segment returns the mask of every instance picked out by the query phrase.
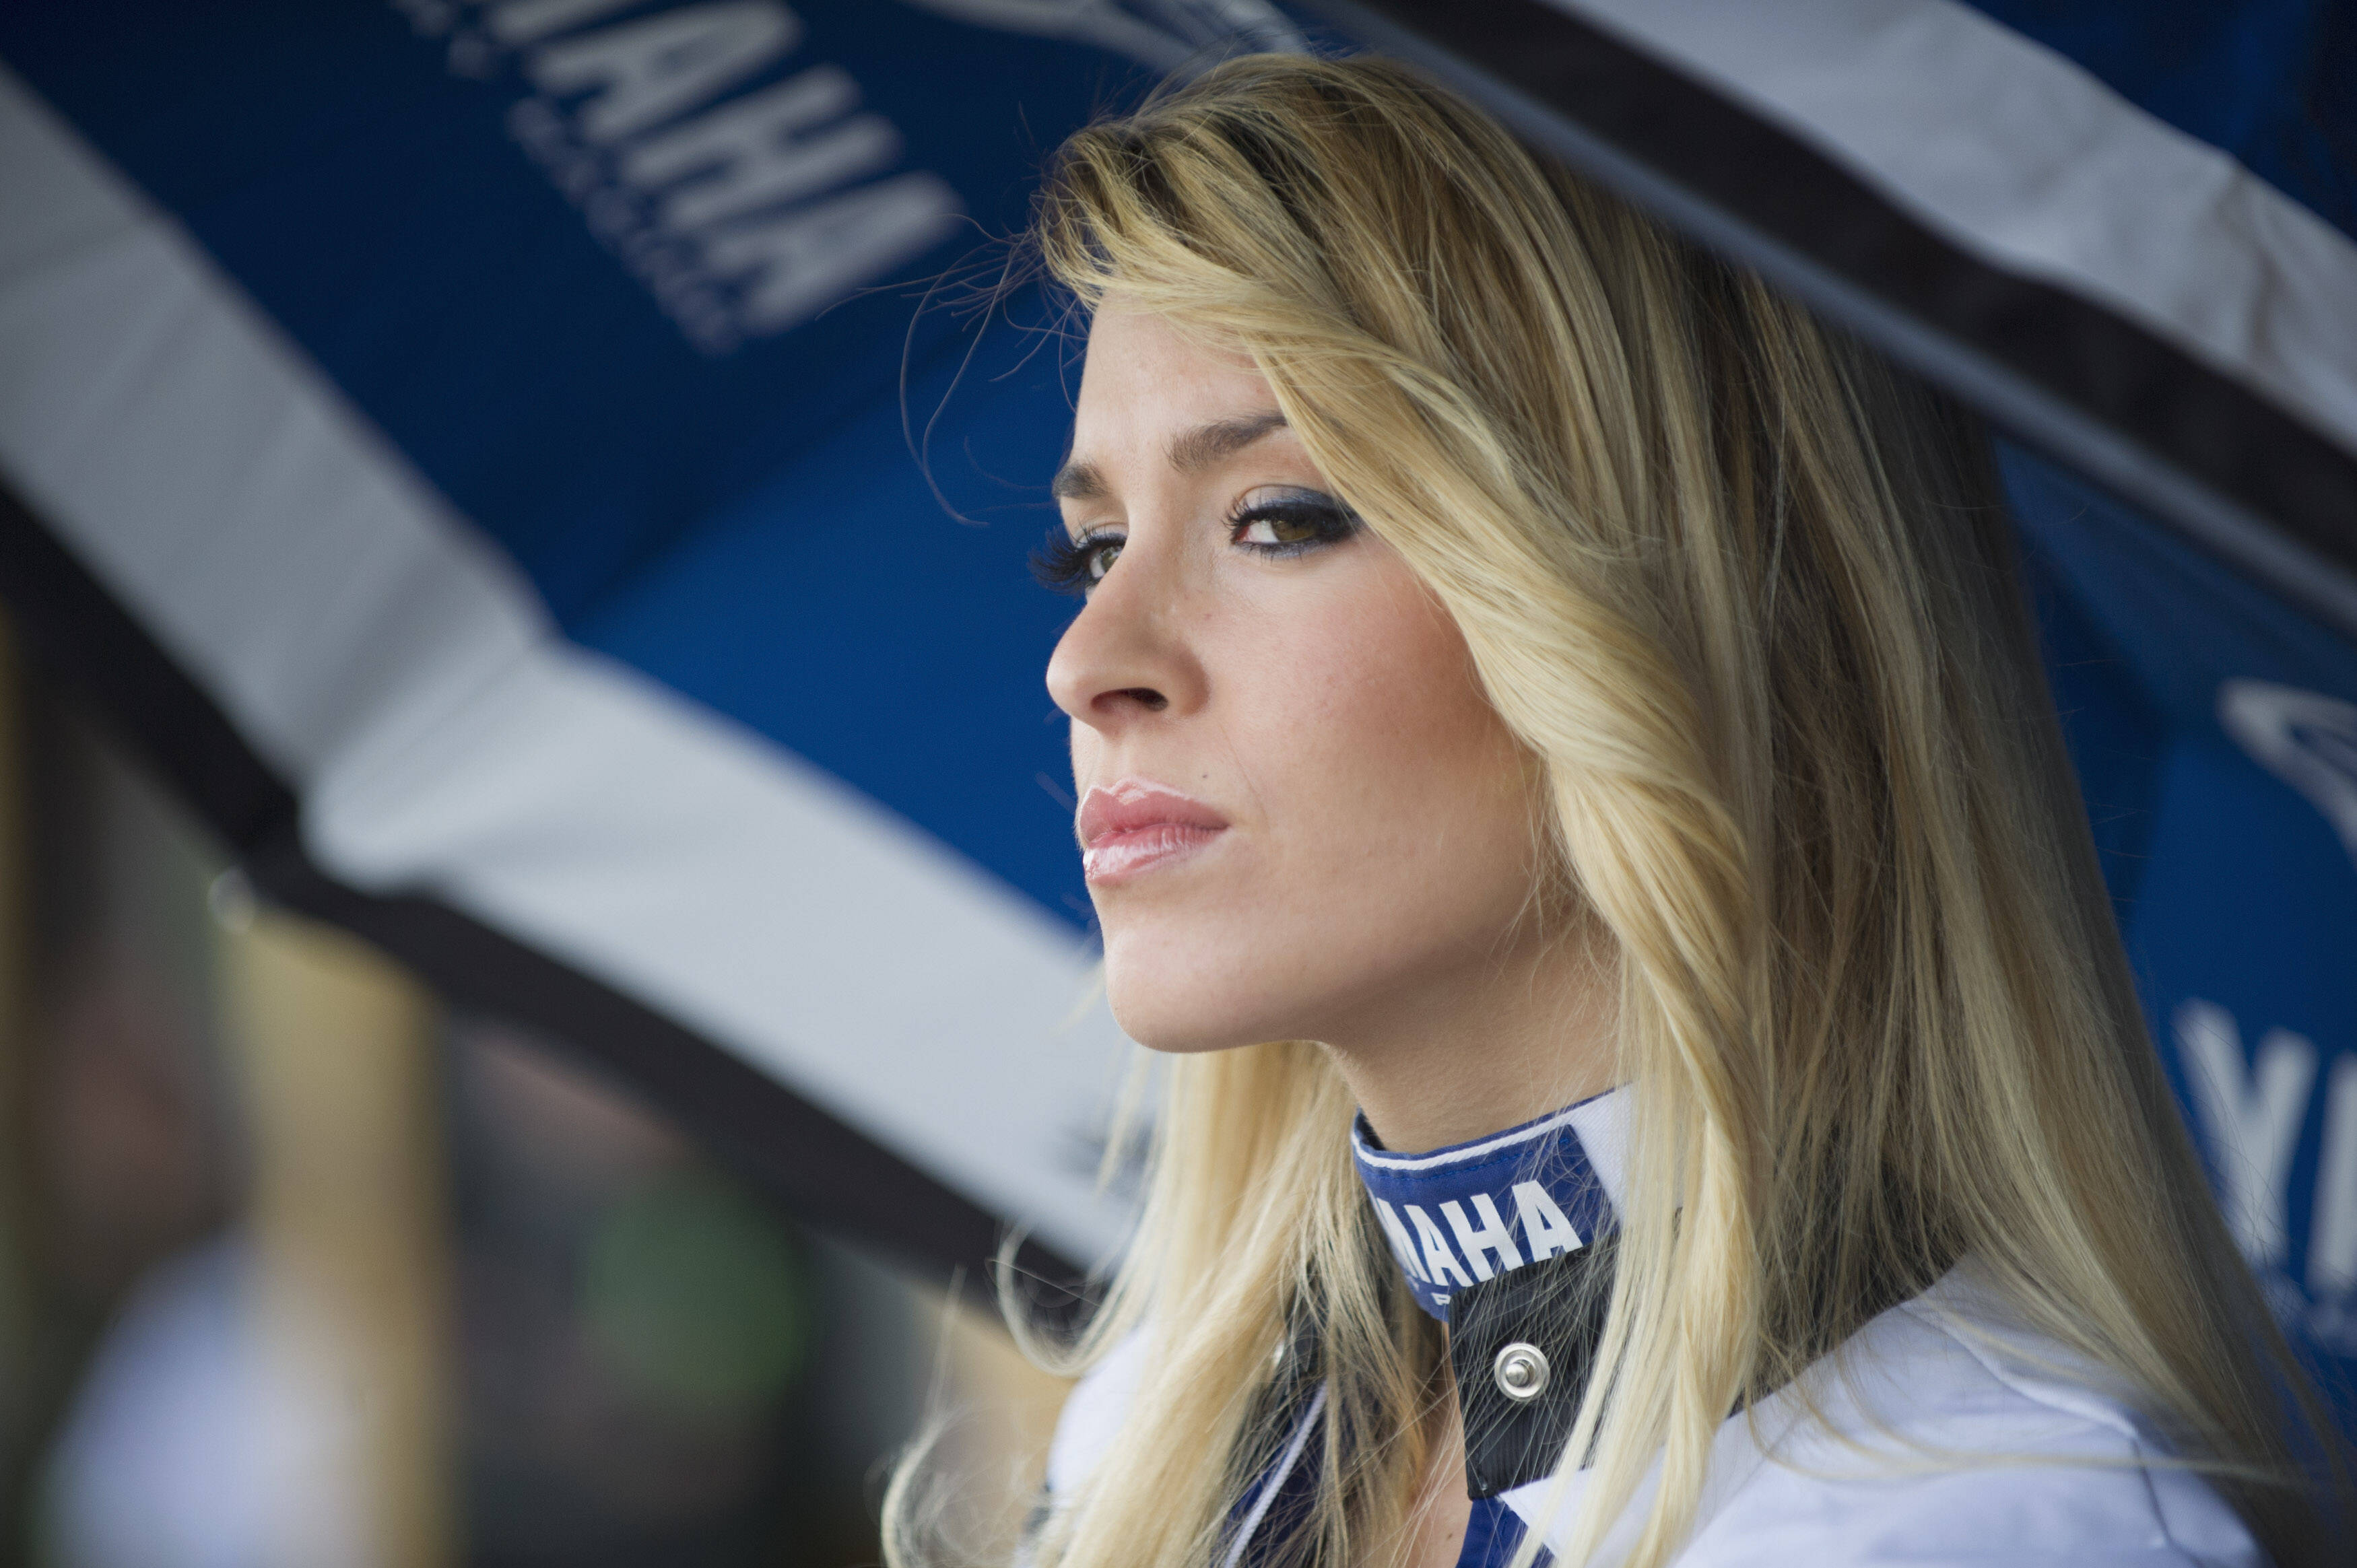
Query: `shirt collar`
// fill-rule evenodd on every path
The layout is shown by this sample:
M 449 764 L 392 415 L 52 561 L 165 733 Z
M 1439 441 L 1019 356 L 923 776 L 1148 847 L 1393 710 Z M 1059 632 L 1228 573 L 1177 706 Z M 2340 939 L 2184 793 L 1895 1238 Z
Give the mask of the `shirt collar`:
M 1357 1168 L 1412 1293 L 1425 1311 L 1446 1321 L 1451 1293 L 1558 1253 L 1579 1250 L 1612 1226 L 1625 1164 L 1626 1092 L 1615 1090 L 1492 1135 L 1415 1155 L 1383 1150 L 1361 1115 L 1352 1122 L 1352 1148 Z

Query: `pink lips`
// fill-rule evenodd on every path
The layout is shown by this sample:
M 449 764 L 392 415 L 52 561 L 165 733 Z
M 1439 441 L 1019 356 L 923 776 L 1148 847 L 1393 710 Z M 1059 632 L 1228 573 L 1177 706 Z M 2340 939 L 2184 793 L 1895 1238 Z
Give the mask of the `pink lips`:
M 1206 805 L 1150 781 L 1132 778 L 1090 789 L 1080 809 L 1077 827 L 1083 851 L 1083 871 L 1090 883 L 1103 885 L 1125 880 L 1197 853 L 1228 827 L 1227 820 Z

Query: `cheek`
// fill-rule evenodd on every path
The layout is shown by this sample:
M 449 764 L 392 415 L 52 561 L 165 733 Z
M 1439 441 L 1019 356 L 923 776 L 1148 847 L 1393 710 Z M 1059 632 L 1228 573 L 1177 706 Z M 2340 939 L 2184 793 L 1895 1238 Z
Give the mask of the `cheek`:
M 1530 777 L 1510 733 L 1481 695 L 1463 639 L 1396 557 L 1372 548 L 1313 574 L 1232 580 L 1174 630 L 1198 660 L 1208 701 L 1124 740 L 1075 733 L 1074 763 L 1085 781 L 1100 764 L 1139 767 L 1216 801 L 1236 820 L 1236 836 L 1197 869 L 1099 898 L 1115 1017 L 1142 1044 L 1190 1051 L 1284 1037 L 1351 1041 L 1430 987 L 1436 996 L 1484 982 L 1529 898 L 1536 866 Z
M 1510 732 L 1480 693 L 1469 652 L 1451 621 L 1394 559 L 1360 583 L 1275 620 L 1259 659 L 1230 674 L 1236 750 L 1265 807 L 1292 904 L 1318 905 L 1323 923 L 1342 922 L 1361 951 L 1387 951 L 1396 962 L 1425 944 L 1488 943 L 1525 900 L 1534 869 L 1529 777 Z

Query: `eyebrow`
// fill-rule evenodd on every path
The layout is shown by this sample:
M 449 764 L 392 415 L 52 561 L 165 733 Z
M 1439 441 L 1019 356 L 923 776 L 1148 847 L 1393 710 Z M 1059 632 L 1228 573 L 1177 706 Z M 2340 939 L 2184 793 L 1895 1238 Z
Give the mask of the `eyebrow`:
M 1268 410 L 1196 426 L 1173 439 L 1167 454 L 1171 466 L 1181 472 L 1194 471 L 1209 466 L 1244 448 L 1287 423 L 1281 411 Z M 1055 475 L 1049 486 L 1051 495 L 1060 499 L 1089 500 L 1105 499 L 1110 490 L 1100 470 L 1085 461 L 1068 461 Z

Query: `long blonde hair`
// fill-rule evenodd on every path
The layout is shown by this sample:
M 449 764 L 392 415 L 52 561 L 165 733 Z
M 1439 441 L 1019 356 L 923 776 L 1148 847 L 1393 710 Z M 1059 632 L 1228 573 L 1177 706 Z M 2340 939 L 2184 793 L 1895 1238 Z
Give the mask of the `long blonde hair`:
M 1251 356 L 1313 460 L 1454 615 L 1496 708 L 1544 770 L 1562 899 L 1601 923 L 1618 971 L 1620 1069 L 1635 1105 L 1621 1249 L 1601 1354 L 1569 1449 L 1594 1466 L 1571 1558 L 1586 1554 L 1660 1464 L 1631 1563 L 1663 1563 L 1690 1530 L 1714 1434 L 1740 1400 L 1787 1383 L 1891 1299 L 1924 1289 L 1965 1257 L 2026 1324 L 2109 1374 L 2218 1485 L 2286 1568 L 2325 1549 L 2287 1429 L 2301 1386 L 2209 1196 L 2144 1028 L 2008 566 L 2005 524 L 1970 430 L 1939 403 L 1781 297 L 1526 149 L 1483 114 L 1391 63 L 1246 57 L 1064 145 L 1036 216 L 1039 257 L 1084 309 L 1117 296 Z M 1030 1549 L 1040 1568 L 1198 1568 L 1217 1561 L 1235 1498 L 1267 1457 L 1271 1357 L 1291 1324 L 1313 1330 L 1328 1390 L 1321 1493 L 1303 1556 L 1340 1565 L 1395 1558 L 1445 1378 L 1439 1333 L 1398 1290 L 1345 1146 L 1351 1101 L 1320 1047 L 1286 1041 L 1171 1062 L 1141 1229 L 1067 1365 L 1085 1366 L 1135 1331 L 1155 1347 L 1124 1423 L 1080 1496 L 1061 1498 Z

